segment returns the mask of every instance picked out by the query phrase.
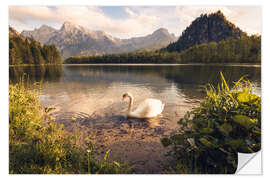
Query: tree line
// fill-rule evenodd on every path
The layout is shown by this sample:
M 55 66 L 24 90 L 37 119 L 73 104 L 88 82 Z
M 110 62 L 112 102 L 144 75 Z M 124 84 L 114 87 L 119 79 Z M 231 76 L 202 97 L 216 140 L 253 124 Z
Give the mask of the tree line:
M 261 36 L 253 35 L 251 36 L 244 36 L 238 39 L 231 37 L 225 40 L 222 40 L 218 42 L 212 42 L 205 44 L 196 45 L 181 52 L 181 59 L 182 63 L 187 63 L 191 62 L 196 63 L 261 63 Z
M 9 63 L 10 65 L 29 64 L 61 64 L 62 62 L 62 58 L 60 53 L 55 46 L 56 45 L 41 45 L 37 40 L 36 42 L 33 38 L 27 39 L 28 38 L 23 39 L 22 37 L 18 36 L 12 36 L 14 37 L 9 37 Z
M 193 46 L 185 50 L 178 52 L 157 51 L 153 52 L 139 52 L 116 54 L 97 55 L 91 56 L 76 56 L 67 58 L 63 63 L 70 64 L 76 64 L 99 63 L 261 63 L 261 36 L 255 35 L 251 36 L 244 36 L 238 39 L 232 37 L 216 42 L 205 43 Z
M 165 53 L 155 52 L 133 52 L 135 53 L 130 53 L 112 54 L 108 54 L 97 56 L 99 55 L 87 56 L 75 56 L 67 58 L 64 62 L 64 63 L 69 64 L 74 64 L 101 63 L 180 63 L 179 58 L 180 60 L 180 54 L 176 52 L 172 53 L 164 52 Z

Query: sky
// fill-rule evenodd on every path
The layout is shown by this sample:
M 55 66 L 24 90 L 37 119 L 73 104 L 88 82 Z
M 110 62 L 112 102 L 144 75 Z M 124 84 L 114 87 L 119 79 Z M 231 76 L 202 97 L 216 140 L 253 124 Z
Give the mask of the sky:
M 39 27 L 44 24 L 48 25 L 54 28 L 59 29 L 64 22 L 67 21 L 80 25 L 88 29 L 95 30 L 100 30 L 119 38 L 126 38 L 142 36 L 152 33 L 159 28 L 164 28 L 168 29 L 170 33 L 174 33 L 176 36 L 180 36 L 183 30 L 190 25 L 192 21 L 202 14 L 216 12 L 217 10 L 221 10 L 228 20 L 249 34 L 261 34 L 262 22 L 260 6 L 9 6 L 9 25 L 10 25 L 20 32 L 23 30 L 32 30 Z

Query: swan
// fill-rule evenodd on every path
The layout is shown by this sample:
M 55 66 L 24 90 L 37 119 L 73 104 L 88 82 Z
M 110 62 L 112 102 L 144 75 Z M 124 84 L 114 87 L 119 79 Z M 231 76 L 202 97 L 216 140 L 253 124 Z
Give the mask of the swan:
M 123 99 L 121 100 L 125 100 L 125 98 L 129 98 L 129 104 L 127 113 L 127 117 L 136 118 L 153 118 L 161 114 L 164 108 L 164 105 L 160 100 L 156 99 L 152 99 L 150 98 L 146 99 L 138 105 L 138 107 L 132 113 L 131 109 L 134 99 L 131 93 L 127 92 L 123 94 Z

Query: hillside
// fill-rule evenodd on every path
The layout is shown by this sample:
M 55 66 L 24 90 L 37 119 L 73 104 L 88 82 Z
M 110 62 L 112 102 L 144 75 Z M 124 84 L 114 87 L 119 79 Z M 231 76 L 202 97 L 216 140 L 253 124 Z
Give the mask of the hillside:
M 236 39 L 238 39 L 243 36 L 247 36 L 248 35 L 230 22 L 228 21 L 221 11 L 217 11 L 216 13 L 202 15 L 194 20 L 183 32 L 182 34 L 176 42 L 169 45 L 164 49 L 163 50 L 171 52 L 176 51 L 181 51 L 193 46 L 205 43 L 214 42 L 218 42 L 222 40 L 226 40 L 227 38 L 232 37 Z
M 27 38 L 22 35 L 15 30 L 14 28 L 10 27 L 9 28 L 9 64 L 11 65 L 26 64 L 60 64 L 62 63 L 62 59 L 59 51 L 58 51 L 54 45 L 42 45 L 37 41 L 32 38 Z
M 167 29 L 161 28 L 146 36 L 140 37 L 135 37 L 127 39 L 120 39 L 112 36 L 103 31 L 99 31 L 91 30 L 85 28 L 79 25 L 74 24 L 70 22 L 64 22 L 62 26 L 59 30 L 53 28 L 46 25 L 44 25 L 39 28 L 32 31 L 23 31 L 21 34 L 27 37 L 32 37 L 44 44 L 55 44 L 58 49 L 60 50 L 61 54 L 64 59 L 71 56 L 112 54 L 123 53 L 131 52 L 137 50 L 150 47 L 162 47 L 166 46 L 170 43 L 176 41 L 177 39 L 174 34 L 170 34 Z

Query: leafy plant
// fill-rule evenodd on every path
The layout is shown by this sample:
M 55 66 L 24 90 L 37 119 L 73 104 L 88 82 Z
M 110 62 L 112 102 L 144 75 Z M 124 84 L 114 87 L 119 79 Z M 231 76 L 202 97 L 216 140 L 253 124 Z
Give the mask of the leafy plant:
M 24 85 L 23 81 L 20 83 L 9 86 L 9 172 L 12 174 L 67 174 L 106 173 L 129 173 L 129 168 L 126 164 L 109 161 L 107 152 L 104 161 L 100 161 L 95 158 L 94 150 L 94 146 L 90 141 L 88 144 L 88 151 L 74 143 L 73 140 L 74 136 L 70 136 L 64 129 L 62 125 L 54 122 L 47 113 L 54 109 L 48 108 L 43 109 L 40 104 L 36 91 L 30 90 Z
M 181 126 L 178 133 L 168 138 L 163 138 L 162 142 L 164 146 L 172 146 L 172 149 L 169 154 L 175 156 L 176 160 L 172 168 L 175 173 L 234 173 L 237 168 L 237 152 L 248 153 L 258 152 L 261 148 L 261 98 L 258 96 L 252 93 L 252 84 L 243 78 L 236 82 L 232 88 L 228 86 L 222 73 L 220 73 L 222 81 L 220 85 L 218 85 L 217 89 L 210 85 L 206 90 L 207 95 L 204 101 L 200 105 L 199 107 L 190 112 L 187 112 L 184 117 L 179 120 L 178 124 Z

